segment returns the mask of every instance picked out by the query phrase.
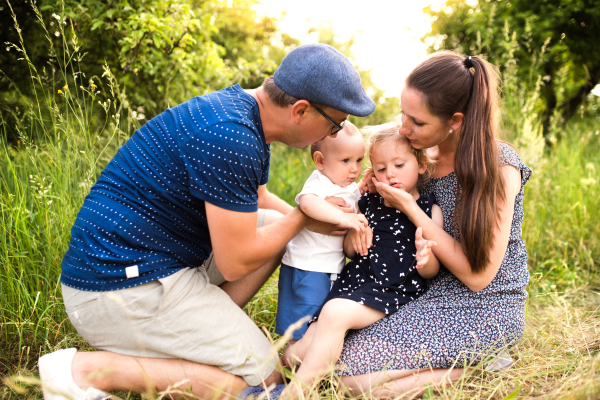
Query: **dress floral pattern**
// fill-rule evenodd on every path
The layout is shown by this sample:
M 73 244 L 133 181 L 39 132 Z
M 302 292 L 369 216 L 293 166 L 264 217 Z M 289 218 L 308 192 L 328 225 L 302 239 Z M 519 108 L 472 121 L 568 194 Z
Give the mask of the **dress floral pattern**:
M 529 281 L 529 273 L 527 267 L 527 251 L 521 237 L 522 231 L 524 186 L 531 175 L 531 171 L 508 144 L 500 144 L 500 165 L 510 164 L 521 172 L 521 188 L 516 198 L 508 247 L 498 272 L 490 284 L 480 292 L 473 292 L 443 266 L 435 277 L 429 280 L 427 291 L 420 297 L 404 306 L 397 312 L 364 329 L 350 332 L 347 336 L 339 363 L 339 375 L 358 375 L 383 370 L 394 370 L 459 367 L 477 363 L 487 354 L 495 354 L 512 346 L 523 336 L 525 315 L 524 310 L 527 295 L 525 288 Z M 457 187 L 456 176 L 453 172 L 443 177 L 431 179 L 421 193 L 426 196 L 433 193 L 444 217 L 444 231 L 453 235 L 452 223 Z

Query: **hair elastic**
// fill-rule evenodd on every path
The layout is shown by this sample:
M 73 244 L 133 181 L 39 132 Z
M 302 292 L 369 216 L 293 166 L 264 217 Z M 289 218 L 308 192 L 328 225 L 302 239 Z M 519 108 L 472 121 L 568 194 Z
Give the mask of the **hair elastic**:
M 473 68 L 474 67 L 472 63 L 471 56 L 467 56 L 465 61 L 465 65 L 467 69 Z

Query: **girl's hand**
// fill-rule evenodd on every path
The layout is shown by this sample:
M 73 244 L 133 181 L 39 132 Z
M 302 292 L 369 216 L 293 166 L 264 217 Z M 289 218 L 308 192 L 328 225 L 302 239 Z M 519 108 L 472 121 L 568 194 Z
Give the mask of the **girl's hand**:
M 417 261 L 416 268 L 419 269 L 423 268 L 429 261 L 432 254 L 431 247 L 437 246 L 437 243 L 431 240 L 425 240 L 422 235 L 422 228 L 420 227 L 416 229 L 415 238 L 415 243 L 417 251 L 417 255 L 416 260 Z
M 413 207 L 418 207 L 413 196 L 404 190 L 392 187 L 387 184 L 380 182 L 373 176 L 372 180 L 378 193 L 383 197 L 387 205 L 405 213 L 410 217 L 410 212 Z
M 372 242 L 373 234 L 371 228 L 367 226 L 367 228 L 362 232 L 358 232 L 354 231 L 348 232 L 351 236 L 352 245 L 356 253 L 362 256 L 368 255 L 368 249 L 372 246 Z
M 374 193 L 378 192 L 372 180 L 373 177 L 374 179 L 374 175 L 371 166 L 364 171 L 363 176 L 361 180 L 358 185 L 361 195 L 367 192 Z

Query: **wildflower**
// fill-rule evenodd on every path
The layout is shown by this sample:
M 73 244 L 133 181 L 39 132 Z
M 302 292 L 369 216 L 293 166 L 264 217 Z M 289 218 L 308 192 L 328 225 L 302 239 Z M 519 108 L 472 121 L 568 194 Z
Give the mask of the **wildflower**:
M 66 91 L 68 90 L 68 85 L 66 85 L 62 88 Z
M 63 94 L 63 93 L 59 88 L 58 93 L 59 94 Z
M 281 183 L 281 187 L 284 188 L 286 186 L 285 183 Z
M 98 87 L 94 84 L 92 82 L 90 86 L 92 86 L 90 87 L 94 89 Z
M 59 31 L 56 31 L 55 34 L 56 37 L 59 37 L 60 35 Z
M 298 162 L 301 161 L 297 158 L 294 160 L 294 164 L 300 163 Z

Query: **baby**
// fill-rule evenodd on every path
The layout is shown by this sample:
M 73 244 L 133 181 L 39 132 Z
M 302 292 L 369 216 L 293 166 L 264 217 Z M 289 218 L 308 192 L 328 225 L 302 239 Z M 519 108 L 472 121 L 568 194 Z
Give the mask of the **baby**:
M 364 143 L 361 132 L 347 120 L 343 129 L 334 137 L 329 137 L 311 146 L 312 158 L 317 168 L 306 181 L 302 190 L 295 199 L 302 211 L 311 218 L 362 232 L 367 226 L 367 219 L 361 214 L 356 214 L 357 204 L 360 193 L 356 182 L 361 172 L 361 162 L 364 156 Z M 344 237 L 324 235 L 305 229 L 289 242 L 282 260 L 278 286 L 279 290 L 275 332 L 283 335 L 289 326 L 304 317 L 311 316 L 320 309 L 332 285 L 345 264 L 345 256 L 343 250 Z M 331 196 L 342 198 L 354 209 L 354 213 L 346 213 L 324 199 Z M 292 343 L 302 338 L 307 328 L 306 322 L 292 333 Z

